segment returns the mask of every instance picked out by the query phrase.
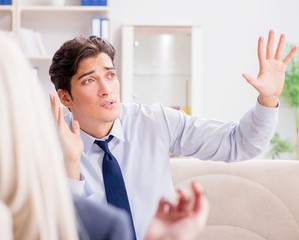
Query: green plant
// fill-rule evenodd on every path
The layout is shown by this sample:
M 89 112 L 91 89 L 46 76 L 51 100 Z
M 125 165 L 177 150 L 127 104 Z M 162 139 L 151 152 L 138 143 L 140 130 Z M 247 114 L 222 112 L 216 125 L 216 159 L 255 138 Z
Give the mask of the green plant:
M 293 147 L 289 140 L 283 140 L 281 139 L 279 134 L 277 133 L 275 133 L 275 134 L 271 140 L 271 145 L 270 154 L 272 159 L 279 159 L 281 154 L 284 153 L 292 153 L 293 151 Z
M 280 154 L 286 152 L 295 152 L 295 159 L 299 159 L 299 58 L 297 54 L 288 65 L 286 72 L 285 79 L 284 87 L 281 96 L 281 101 L 291 108 L 293 111 L 295 123 L 295 130 L 296 140 L 295 144 L 291 144 L 288 140 L 282 140 L 277 132 L 271 141 L 271 148 L 270 153 L 272 158 L 279 158 Z M 288 44 L 286 50 L 289 51 L 295 44 Z
M 282 93 L 282 101 L 291 107 L 293 111 L 295 120 L 296 135 L 295 152 L 296 156 L 294 157 L 299 160 L 299 58 L 297 54 L 292 60 L 288 66 L 287 68 L 284 87 Z M 288 50 L 292 48 L 294 46 L 291 44 L 288 45 Z

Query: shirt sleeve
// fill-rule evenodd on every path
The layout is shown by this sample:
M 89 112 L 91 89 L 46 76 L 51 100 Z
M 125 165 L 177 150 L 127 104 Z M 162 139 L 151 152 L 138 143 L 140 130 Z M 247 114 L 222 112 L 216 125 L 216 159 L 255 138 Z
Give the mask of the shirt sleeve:
M 209 120 L 196 117 L 191 117 L 183 113 L 174 113 L 173 110 L 166 110 L 165 115 L 167 119 L 166 121 L 171 143 L 171 150 L 173 153 L 185 156 L 191 156 L 199 158 L 203 160 L 214 160 L 231 161 L 244 160 L 256 157 L 259 154 L 268 146 L 276 128 L 278 117 L 278 108 L 271 108 L 265 107 L 258 103 L 241 118 L 239 122 L 235 121 L 227 122 L 216 120 Z
M 76 180 L 69 178 L 68 177 L 68 181 L 72 194 L 74 194 L 76 196 L 83 196 L 85 181 L 86 181 L 83 175 L 80 172 L 80 180 Z

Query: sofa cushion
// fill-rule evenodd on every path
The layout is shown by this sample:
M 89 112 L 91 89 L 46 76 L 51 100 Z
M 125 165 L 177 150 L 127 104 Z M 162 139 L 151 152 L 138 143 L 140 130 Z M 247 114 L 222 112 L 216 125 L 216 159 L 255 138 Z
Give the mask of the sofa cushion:
M 285 160 L 250 160 L 241 162 L 229 163 L 209 161 L 203 161 L 196 159 L 175 158 L 177 159 L 171 159 L 173 181 L 176 188 L 184 188 L 192 181 L 199 182 L 204 188 L 210 203 L 210 214 L 208 220 L 207 226 L 199 239 L 204 240 L 230 240 L 241 239 L 259 240 L 263 239 L 280 240 L 285 239 L 292 240 L 299 239 L 299 161 Z

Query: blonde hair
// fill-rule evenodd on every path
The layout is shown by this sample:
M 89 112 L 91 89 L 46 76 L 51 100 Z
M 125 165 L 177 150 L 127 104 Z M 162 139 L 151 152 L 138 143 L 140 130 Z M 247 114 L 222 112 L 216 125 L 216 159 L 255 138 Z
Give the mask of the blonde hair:
M 0 33 L 0 134 L 0 199 L 10 210 L 12 222 L 13 239 L 32 240 L 36 239 L 45 240 L 54 240 L 61 239 L 70 240 L 78 238 L 75 223 L 75 216 L 70 191 L 67 185 L 65 174 L 63 168 L 63 160 L 54 122 L 45 93 L 33 72 L 31 66 L 14 41 Z

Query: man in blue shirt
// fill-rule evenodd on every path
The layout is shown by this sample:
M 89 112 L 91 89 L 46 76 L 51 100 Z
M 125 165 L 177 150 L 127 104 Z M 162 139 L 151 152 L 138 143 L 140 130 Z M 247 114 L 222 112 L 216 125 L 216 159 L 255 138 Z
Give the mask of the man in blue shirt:
M 213 120 L 207 120 L 156 104 L 150 106 L 134 103 L 128 104 L 120 103 L 120 88 L 114 64 L 115 49 L 109 42 L 93 36 L 88 38 L 81 37 L 65 42 L 55 54 L 50 69 L 51 80 L 55 86 L 61 103 L 71 111 L 64 119 L 57 100 L 51 99 L 53 112 L 56 117 L 64 151 L 66 170 L 73 193 L 91 200 L 97 203 L 106 203 L 106 196 L 102 173 L 102 163 L 104 152 L 95 144 L 95 140 L 106 140 L 111 134 L 113 138 L 109 144 L 110 150 L 118 161 L 123 175 L 127 191 L 136 232 L 137 239 L 143 239 L 146 230 L 155 213 L 161 196 L 172 196 L 174 192 L 169 164 L 169 153 L 206 159 L 226 161 L 244 160 L 255 157 L 268 145 L 276 127 L 278 112 L 278 99 L 283 88 L 286 66 L 297 51 L 297 47 L 293 48 L 287 56 L 281 61 L 281 57 L 285 35 L 281 35 L 276 51 L 273 53 L 274 32 L 270 30 L 266 47 L 264 51 L 264 38 L 260 37 L 258 43 L 258 56 L 260 69 L 257 79 L 245 73 L 243 76 L 259 93 L 258 99 L 254 107 L 247 112 L 238 122 L 224 122 Z

